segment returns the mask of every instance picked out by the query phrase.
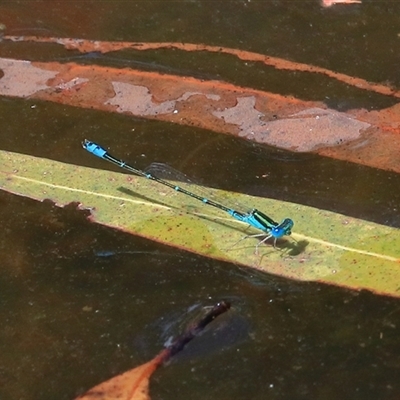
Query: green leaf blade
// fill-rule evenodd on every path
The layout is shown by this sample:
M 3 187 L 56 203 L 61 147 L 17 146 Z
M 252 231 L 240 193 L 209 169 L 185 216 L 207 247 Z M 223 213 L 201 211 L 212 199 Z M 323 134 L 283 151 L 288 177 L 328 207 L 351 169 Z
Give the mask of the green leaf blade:
M 199 254 L 248 266 L 293 279 L 325 282 L 355 289 L 368 289 L 379 293 L 398 296 L 400 277 L 400 235 L 398 229 L 385 226 L 327 211 L 291 203 L 210 189 L 209 190 L 260 210 L 278 220 L 288 217 L 294 220 L 293 238 L 297 240 L 297 244 L 288 237 L 281 242 L 282 251 L 275 250 L 270 243 L 260 246 L 258 255 L 254 253 L 258 238 L 241 240 L 245 234 L 258 233 L 223 212 L 147 179 L 125 174 L 67 164 L 16 153 L 0 151 L 0 184 L 3 190 L 42 201 L 49 198 L 61 207 L 78 201 L 82 208 L 90 209 L 93 221 L 153 240 Z

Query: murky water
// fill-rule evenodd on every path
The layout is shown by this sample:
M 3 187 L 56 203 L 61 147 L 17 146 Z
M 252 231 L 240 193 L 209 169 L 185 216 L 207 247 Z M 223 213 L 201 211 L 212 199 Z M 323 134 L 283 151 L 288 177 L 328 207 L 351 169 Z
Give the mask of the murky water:
M 1 251 L 0 298 L 0 399 L 39 400 L 70 399 L 106 379 L 151 359 L 207 307 L 224 298 L 232 303 L 232 309 L 207 327 L 206 331 L 152 377 L 151 399 L 368 399 L 394 399 L 400 396 L 398 373 L 400 306 L 399 300 L 317 284 L 293 282 L 248 269 L 200 257 L 87 222 L 85 213 L 72 206 L 60 210 L 49 202 L 39 203 L 0 191 Z M 213 186 L 320 207 L 399 228 L 400 182 L 399 175 L 307 154 L 293 154 L 206 131 L 30 100 L 0 99 L 1 149 L 54 159 L 72 164 L 113 168 L 87 155 L 79 145 L 85 136 L 108 144 L 116 152 L 142 169 L 154 161 L 165 162 Z M 112 40 L 179 41 L 224 45 L 317 64 L 376 81 L 386 80 L 399 84 L 395 65 L 399 65 L 398 36 L 399 4 L 368 2 L 363 7 L 339 7 L 334 10 L 321 9 L 317 2 L 198 2 L 177 3 L 165 2 L 88 2 L 66 5 L 56 1 L 53 8 L 39 1 L 35 10 L 28 10 L 18 1 L 2 10 L 11 34 L 33 34 L 36 28 L 48 36 L 65 36 Z M 100 63 L 180 73 L 200 77 L 223 79 L 239 84 L 294 94 L 305 99 L 320 99 L 329 90 L 329 104 L 341 109 L 356 107 L 377 108 L 391 104 L 392 100 L 379 96 L 371 97 L 338 85 L 333 87 L 310 81 L 307 85 L 287 75 L 255 65 L 234 64 L 231 57 L 167 55 L 162 52 L 130 53 L 100 59 Z M 0 44 L 0 56 L 52 60 L 74 56 L 54 46 L 44 46 L 41 54 L 25 45 Z
M 338 399 L 393 398 L 392 394 L 399 393 L 397 354 L 399 350 L 398 329 L 400 322 L 399 300 L 315 284 L 292 282 L 262 273 L 199 257 L 88 223 L 79 211 L 58 209 L 50 204 L 43 204 L 1 193 L 3 235 L 1 240 L 2 270 L 0 281 L 1 317 L 4 326 L 0 332 L 2 399 L 67 399 L 105 379 L 151 359 L 173 338 L 198 316 L 198 311 L 223 299 L 232 302 L 232 310 L 208 326 L 207 330 L 166 366 L 157 371 L 151 385 L 152 399 L 191 398 L 195 399 L 236 398 L 295 398 Z M 10 212 L 19 209 L 17 216 Z
M 296 283 L 212 260 L 204 259 L 89 223 L 85 219 L 86 214 L 71 207 L 64 210 L 1 192 L 2 242 L 1 312 L 5 326 L 2 332 L 2 354 L 3 398 L 51 399 L 55 397 L 68 399 L 107 378 L 148 360 L 160 351 L 170 338 L 179 334 L 194 315 L 188 309 L 209 306 L 224 298 L 232 302 L 232 308 L 224 323 L 216 321 L 196 345 L 197 339 L 173 362 L 157 372 L 151 386 L 153 398 L 252 398 L 309 398 L 334 399 L 341 398 L 364 399 L 367 394 L 384 399 L 400 391 L 396 376 L 398 366 L 393 356 L 398 350 L 397 330 L 400 322 L 400 307 L 397 300 L 313 284 Z M 213 184 L 257 194 L 300 201 L 398 225 L 398 217 L 393 207 L 398 198 L 383 190 L 371 190 L 371 179 L 375 179 L 377 188 L 384 188 L 385 179 L 399 179 L 394 175 L 331 160 L 250 146 L 237 140 L 197 130 L 188 140 L 185 127 L 178 129 L 161 123 L 135 121 L 141 132 L 127 157 L 143 167 L 151 160 L 175 161 L 175 166 L 183 170 L 191 169 L 196 177 L 212 177 Z M 17 135 L 3 146 L 11 150 L 54 158 L 54 149 L 70 147 L 71 152 L 58 154 L 57 159 L 80 164 L 96 162 L 80 149 L 82 134 L 94 130 L 121 132 L 133 123 L 128 118 L 65 108 L 57 113 L 58 106 L 37 103 L 35 110 L 18 102 L 2 101 L 4 117 L 17 105 L 22 109 L 19 127 L 29 126 L 30 143 Z M 345 190 L 349 185 L 348 176 L 365 176 L 354 192 Z M 121 135 L 115 145 L 122 153 L 128 146 L 129 138 Z M 257 176 L 269 170 L 274 178 L 265 186 Z M 69 132 L 60 137 L 51 133 L 64 128 Z M 170 150 L 179 143 L 180 154 L 171 154 Z M 222 334 L 213 339 L 221 324 L 225 326 Z M 46 115 L 58 115 L 42 125 Z M 70 127 L 80 120 L 78 132 Z M 206 154 L 211 154 L 212 162 L 204 162 Z M 372 196 L 360 196 L 365 189 Z

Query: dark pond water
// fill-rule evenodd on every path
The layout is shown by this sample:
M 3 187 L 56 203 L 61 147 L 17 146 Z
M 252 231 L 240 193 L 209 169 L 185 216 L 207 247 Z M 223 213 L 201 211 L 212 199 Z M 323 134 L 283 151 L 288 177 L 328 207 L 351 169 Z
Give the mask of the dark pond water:
M 295 282 L 187 253 L 87 222 L 87 214 L 72 205 L 61 210 L 48 202 L 40 203 L 0 191 L 0 248 L 2 272 L 0 276 L 0 353 L 0 399 L 38 400 L 71 399 L 103 380 L 150 360 L 200 315 L 203 309 L 223 299 L 230 301 L 233 308 L 215 321 L 167 365 L 158 369 L 151 382 L 151 399 L 335 399 L 399 399 L 400 302 L 396 299 L 316 284 Z M 1 149 L 106 169 L 108 165 L 89 156 L 79 146 L 84 137 L 112 146 L 113 150 L 142 169 L 154 161 L 165 162 L 213 186 L 315 206 L 400 228 L 400 178 L 395 174 L 311 155 L 289 153 L 207 131 L 35 101 L 0 98 Z M 323 10 L 317 2 L 252 1 L 222 2 L 67 2 L 37 2 L 30 10 L 23 1 L 0 5 L 0 23 L 6 24 L 10 34 L 35 34 L 111 40 L 153 41 L 178 41 L 224 45 L 318 65 L 370 80 L 400 84 L 396 65 L 400 64 L 398 49 L 399 3 L 364 1 L 362 6 L 343 6 Z M 371 96 L 331 82 L 269 70 L 255 64 L 246 66 L 226 56 L 184 55 L 159 51 L 142 54 L 128 52 L 92 60 L 82 57 L 80 62 L 125 66 L 211 78 L 326 102 L 340 110 L 355 107 L 378 108 L 390 105 L 393 100 L 380 96 Z M 79 56 L 51 46 L 35 47 L 0 42 L 0 56 L 43 60 L 70 59 Z M 267 170 L 271 177 L 267 188 L 259 179 Z

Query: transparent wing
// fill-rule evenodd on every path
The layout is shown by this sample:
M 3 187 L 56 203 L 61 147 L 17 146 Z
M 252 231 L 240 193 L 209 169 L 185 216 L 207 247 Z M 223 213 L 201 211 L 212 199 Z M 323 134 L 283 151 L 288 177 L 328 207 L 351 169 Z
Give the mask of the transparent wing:
M 202 197 L 221 204 L 229 208 L 242 213 L 248 213 L 252 211 L 252 207 L 247 207 L 222 195 L 216 195 L 209 190 L 208 190 L 183 173 L 173 168 L 166 164 L 156 162 L 149 165 L 145 170 L 146 173 L 149 173 L 161 179 L 177 182 L 177 185 Z

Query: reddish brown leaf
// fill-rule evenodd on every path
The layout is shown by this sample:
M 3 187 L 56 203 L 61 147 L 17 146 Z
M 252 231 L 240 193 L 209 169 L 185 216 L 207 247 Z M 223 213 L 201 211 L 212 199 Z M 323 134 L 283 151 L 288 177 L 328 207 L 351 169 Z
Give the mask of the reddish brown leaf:
M 100 384 L 91 389 L 83 395 L 75 399 L 78 400 L 128 400 L 150 400 L 149 394 L 148 392 L 149 380 L 152 374 L 164 360 L 165 355 L 168 350 L 164 350 L 152 360 L 148 362 Z

